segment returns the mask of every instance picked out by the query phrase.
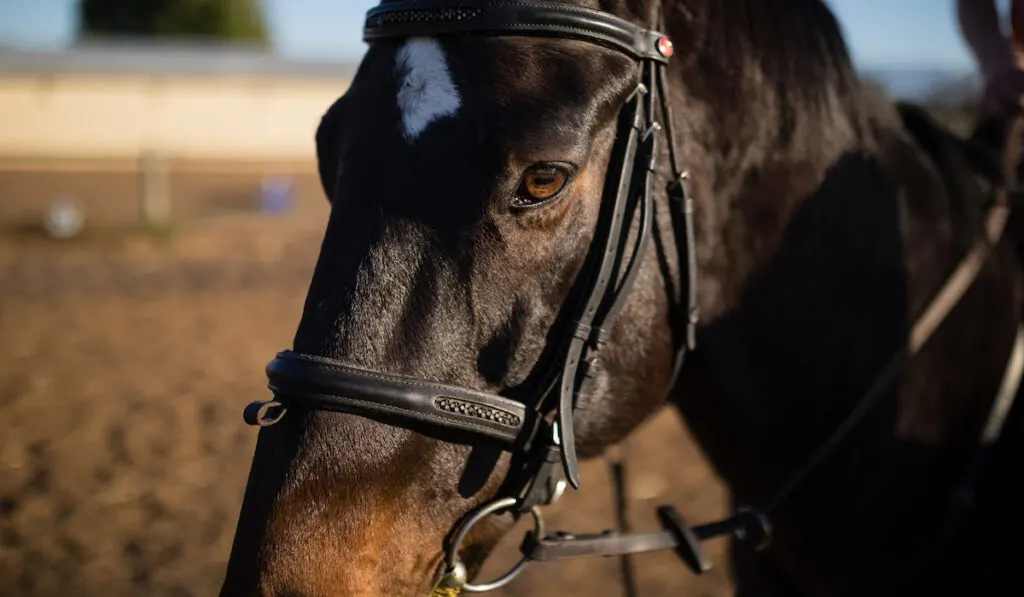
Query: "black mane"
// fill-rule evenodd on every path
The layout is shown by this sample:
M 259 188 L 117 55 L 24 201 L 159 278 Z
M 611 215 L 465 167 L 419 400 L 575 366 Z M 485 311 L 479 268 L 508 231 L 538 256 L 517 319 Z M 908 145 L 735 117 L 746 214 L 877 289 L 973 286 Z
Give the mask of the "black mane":
M 746 0 L 687 0 L 677 3 L 677 12 L 699 21 L 702 34 L 693 36 L 696 54 L 713 58 L 724 71 L 731 65 L 752 61 L 764 75 L 764 82 L 774 86 L 782 97 L 809 97 L 832 85 L 843 91 L 852 91 L 858 87 L 858 82 L 841 29 L 829 7 L 820 0 L 778 0 L 769 2 Z
M 859 138 L 866 135 L 869 110 L 863 100 L 863 86 L 853 65 L 841 29 L 829 7 L 820 0 L 783 0 L 767 2 L 752 0 L 682 0 L 666 15 L 675 36 L 681 67 L 696 74 L 686 79 L 691 92 L 711 102 L 726 131 L 738 127 L 761 139 L 770 136 L 783 146 L 799 139 L 798 120 L 823 126 L 838 120 Z M 751 120 L 762 120 L 756 133 L 750 132 Z

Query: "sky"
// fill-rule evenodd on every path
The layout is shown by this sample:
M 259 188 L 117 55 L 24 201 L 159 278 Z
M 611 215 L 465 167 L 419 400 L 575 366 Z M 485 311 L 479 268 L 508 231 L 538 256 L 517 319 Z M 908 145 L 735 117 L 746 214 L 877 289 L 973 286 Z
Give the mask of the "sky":
M 960 36 L 956 22 L 954 0 L 826 0 L 842 25 L 855 62 L 859 68 L 922 68 L 966 72 L 973 68 L 972 59 Z M 265 7 L 272 36 L 278 52 L 288 58 L 310 60 L 358 60 L 366 48 L 360 38 L 363 15 L 367 9 L 377 4 L 377 0 L 261 0 Z M 77 27 L 76 0 L 0 0 L 0 44 L 32 49 L 57 50 L 73 41 Z

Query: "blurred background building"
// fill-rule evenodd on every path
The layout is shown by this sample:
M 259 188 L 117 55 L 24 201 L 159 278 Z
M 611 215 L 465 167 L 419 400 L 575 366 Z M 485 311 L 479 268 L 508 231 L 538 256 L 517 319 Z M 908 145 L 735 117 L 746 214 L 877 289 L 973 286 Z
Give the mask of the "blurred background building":
M 291 184 L 313 173 L 313 135 L 321 114 L 347 87 L 354 61 L 295 59 L 276 53 L 261 6 L 251 1 L 154 1 L 86 0 L 75 2 L 1 0 L 0 20 L 11 42 L 0 53 L 0 222 L 20 226 L 39 217 L 53 199 L 68 196 L 84 207 L 91 224 L 125 223 L 138 214 L 146 224 L 165 225 L 171 218 L 182 219 L 232 203 L 238 207 L 268 207 L 261 194 L 279 189 L 286 178 L 293 193 L 316 194 L 318 186 Z M 63 23 L 71 13 L 75 24 L 69 31 Z M 54 41 L 49 35 L 55 30 L 66 38 Z

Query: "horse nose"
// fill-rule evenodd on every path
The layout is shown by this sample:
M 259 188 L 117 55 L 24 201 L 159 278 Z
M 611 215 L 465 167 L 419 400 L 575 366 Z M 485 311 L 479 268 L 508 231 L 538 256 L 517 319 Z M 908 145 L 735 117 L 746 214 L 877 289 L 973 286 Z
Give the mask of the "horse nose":
M 279 424 L 262 429 L 253 465 L 263 476 L 250 479 L 221 597 L 304 597 L 373 596 L 408 597 L 429 595 L 433 586 L 428 583 L 441 563 L 444 537 L 458 513 L 458 505 L 451 505 L 451 495 L 430 488 L 437 463 L 452 459 L 454 449 L 423 436 L 351 414 L 321 413 L 300 419 L 285 416 Z

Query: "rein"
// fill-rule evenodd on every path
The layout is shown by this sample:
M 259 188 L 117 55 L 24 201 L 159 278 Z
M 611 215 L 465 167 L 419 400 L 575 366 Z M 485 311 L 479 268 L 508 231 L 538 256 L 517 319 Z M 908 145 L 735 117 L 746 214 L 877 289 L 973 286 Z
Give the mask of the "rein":
M 465 437 L 498 444 L 513 454 L 509 475 L 495 498 L 467 514 L 450 532 L 435 596 L 453 597 L 461 592 L 486 592 L 506 585 L 530 562 L 631 554 L 672 549 L 696 575 L 712 567 L 700 544 L 703 540 L 731 534 L 764 550 L 772 537 L 770 515 L 818 468 L 895 382 L 903 366 L 924 345 L 977 278 L 994 245 L 1002 238 L 1011 209 L 1007 187 L 1001 188 L 986 219 L 985 234 L 961 262 L 910 331 L 908 347 L 895 355 L 841 426 L 761 507 L 743 507 L 724 520 L 692 527 L 669 505 L 657 508 L 661 531 L 577 535 L 546 532 L 539 507 L 555 503 L 567 485 L 580 486 L 574 427 L 583 406 L 580 399 L 599 372 L 599 354 L 633 284 L 651 236 L 654 216 L 651 180 L 657 162 L 659 135 L 666 139 L 672 175 L 667 191 L 685 285 L 685 337 L 677 348 L 670 390 L 688 351 L 695 349 L 697 272 L 692 201 L 686 191 L 686 172 L 681 168 L 672 124 L 666 68 L 674 52 L 671 40 L 659 31 L 643 28 L 606 12 L 545 0 L 494 0 L 469 3 L 459 0 L 387 0 L 367 13 L 363 39 L 369 43 L 418 36 L 534 36 L 581 40 L 620 52 L 636 61 L 636 87 L 623 104 L 597 228 L 587 260 L 577 282 L 582 291 L 578 301 L 567 306 L 569 328 L 555 358 L 537 367 L 543 371 L 536 402 L 530 405 L 488 392 L 412 377 L 360 369 L 320 356 L 281 351 L 265 368 L 275 400 L 250 403 L 243 416 L 249 425 L 270 426 L 280 421 L 289 409 L 325 410 L 354 414 L 439 435 L 452 441 Z M 464 536 L 483 518 L 506 511 L 518 518 L 529 513 L 536 525 L 519 546 L 523 557 L 506 575 L 486 584 L 472 584 L 458 553 Z M 997 436 L 1016 392 L 995 401 L 982 442 Z M 1019 332 L 1004 387 L 1018 388 L 1024 363 L 1024 333 Z M 1006 164 L 1016 164 L 1022 127 L 1017 119 L 1006 147 Z M 625 258 L 632 215 L 637 216 L 637 233 L 628 262 Z M 625 505 L 619 504 L 620 526 L 625 526 Z

